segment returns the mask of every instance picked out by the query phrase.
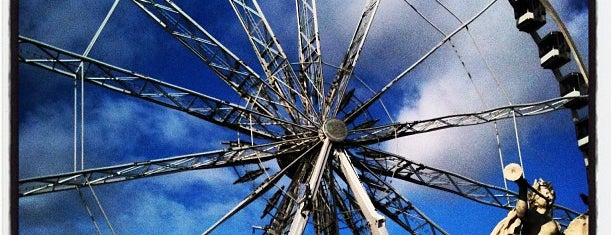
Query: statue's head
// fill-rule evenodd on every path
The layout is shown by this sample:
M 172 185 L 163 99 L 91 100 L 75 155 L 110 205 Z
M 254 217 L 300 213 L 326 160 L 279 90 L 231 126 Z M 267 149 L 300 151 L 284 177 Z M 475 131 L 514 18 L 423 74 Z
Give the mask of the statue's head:
M 542 199 L 539 195 L 534 192 L 529 192 L 528 196 L 528 200 L 530 205 L 535 205 L 535 206 L 551 208 L 554 203 L 555 199 L 555 192 L 554 190 L 551 182 L 548 182 L 541 179 L 536 179 L 532 187 L 542 194 L 548 198 L 546 199 Z

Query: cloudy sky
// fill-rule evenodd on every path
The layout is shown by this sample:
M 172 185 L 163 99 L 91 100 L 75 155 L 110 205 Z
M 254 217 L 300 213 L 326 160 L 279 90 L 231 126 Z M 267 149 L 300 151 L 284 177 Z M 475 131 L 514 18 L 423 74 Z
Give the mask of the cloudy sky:
M 475 112 L 508 105 L 541 101 L 559 96 L 558 85 L 552 73 L 540 67 L 537 48 L 530 36 L 515 29 L 512 9 L 507 1 L 499 0 L 466 29 L 460 31 L 423 62 L 410 71 L 381 98 L 383 105 L 376 104 L 370 112 L 384 123 L 415 121 L 454 114 Z M 238 134 L 182 113 L 96 87 L 85 85 L 85 168 L 93 168 L 220 149 L 222 141 L 235 140 Z M 200 234 L 252 190 L 252 184 L 231 185 L 237 177 L 231 168 L 182 173 L 95 187 L 96 192 L 117 234 Z M 373 90 L 378 90 L 411 66 L 445 37 L 484 8 L 490 1 L 440 1 L 457 16 L 457 20 L 435 1 L 382 1 L 355 71 L 356 78 L 349 85 L 361 101 L 369 98 L 373 93 L 357 80 L 362 79 Z M 91 52 L 90 57 L 196 91 L 242 105 L 240 98 L 211 73 L 205 65 L 152 21 L 130 1 L 121 1 Z M 19 65 L 19 178 L 25 178 L 67 172 L 73 170 L 73 82 L 65 77 L 25 65 Z M 557 203 L 579 212 L 587 210 L 577 195 L 588 192 L 583 159 L 578 150 L 570 112 L 565 110 L 541 116 L 517 119 L 516 127 L 511 119 L 498 122 L 500 148 L 505 164 L 518 161 L 521 152 L 527 179 L 543 178 L 553 182 L 557 193 Z M 473 127 L 456 128 L 412 136 L 382 143 L 376 147 L 405 156 L 410 160 L 461 174 L 485 183 L 503 187 L 495 124 L 490 123 Z M 50 4 L 45 0 L 20 1 L 19 34 L 77 53 L 83 53 L 113 1 L 64 1 Z M 487 234 L 507 211 L 482 205 L 454 195 L 394 180 L 393 185 L 426 214 L 451 234 Z M 22 234 L 93 234 L 95 229 L 75 190 L 23 198 L 19 199 L 19 229 Z M 241 26 L 227 1 L 175 1 L 190 15 L 259 74 L 263 73 Z M 340 64 L 364 6 L 364 0 L 349 4 L 335 0 L 318 2 L 323 62 L 327 63 L 324 76 L 330 82 L 334 76 L 333 67 Z M 294 2 L 280 0 L 266 0 L 259 3 L 291 62 L 297 62 L 297 36 Z M 552 1 L 571 33 L 583 58 L 588 58 L 588 12 L 586 0 Z M 265 201 L 258 200 L 219 228 L 216 234 L 248 234 L 252 225 L 265 225 L 268 219 L 258 220 Z M 82 190 L 104 234 L 109 232 L 89 190 Z M 442 31 L 438 32 L 415 12 L 408 2 Z M 554 28 L 551 19 L 539 33 L 543 35 Z M 569 64 L 562 69 L 563 74 L 577 70 L 575 65 Z M 396 232 L 397 226 L 389 222 L 389 229 Z

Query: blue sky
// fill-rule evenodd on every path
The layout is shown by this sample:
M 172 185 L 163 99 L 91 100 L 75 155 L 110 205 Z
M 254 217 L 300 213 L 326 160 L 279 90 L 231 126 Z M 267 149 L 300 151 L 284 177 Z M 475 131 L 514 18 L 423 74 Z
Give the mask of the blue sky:
M 382 123 L 419 120 L 507 105 L 502 89 L 497 86 L 478 53 L 482 52 L 514 103 L 529 103 L 559 96 L 557 85 L 551 72 L 540 68 L 537 48 L 529 36 L 516 30 L 511 8 L 507 1 L 498 1 L 468 28 L 479 46 L 475 46 L 466 30 L 459 33 L 450 41 L 458 48 L 459 60 L 449 42 L 412 71 L 382 98 L 389 115 L 378 105 L 371 112 L 382 119 Z M 185 114 L 91 86 L 85 86 L 86 167 L 98 167 L 219 149 L 221 141 L 237 139 L 237 134 Z M 252 184 L 232 185 L 236 177 L 231 168 L 182 173 L 96 187 L 95 191 L 118 234 L 199 234 L 249 193 Z M 122 1 L 91 52 L 90 57 L 238 104 L 244 104 L 203 63 L 156 25 L 129 1 Z M 19 104 L 20 178 L 72 171 L 72 97 L 72 80 L 25 65 L 20 65 Z M 579 212 L 587 210 L 577 196 L 588 192 L 583 161 L 577 148 L 570 114 L 568 110 L 518 120 L 517 130 L 526 174 L 529 179 L 542 178 L 553 182 L 557 193 L 557 203 Z M 443 38 L 402 1 L 382 1 L 355 73 L 376 91 L 418 59 Z M 407 137 L 383 143 L 377 147 L 399 154 L 411 160 L 461 174 L 489 184 L 503 186 L 495 133 L 493 123 L 473 127 L 456 128 Z M 43 7 L 47 1 L 20 1 L 19 34 L 82 54 L 113 1 L 66 1 Z M 394 180 L 393 185 L 426 214 L 451 234 L 487 234 L 505 214 L 504 210 L 481 205 L 454 195 Z M 96 232 L 76 192 L 68 191 L 19 199 L 19 225 L 21 234 L 87 234 Z M 200 1 L 176 1 L 181 7 L 259 74 L 263 74 L 241 27 L 227 1 L 213 1 L 200 6 Z M 365 1 L 349 5 L 342 1 L 318 2 L 323 61 L 334 66 L 341 62 Z M 260 3 L 291 62 L 297 61 L 297 48 L 294 4 L 278 0 L 268 0 Z M 588 56 L 587 1 L 553 1 L 575 40 L 584 59 Z M 265 201 L 259 200 L 219 228 L 217 234 L 250 234 L 252 225 L 265 225 L 268 219 L 258 220 Z M 501 149 L 506 163 L 519 161 L 512 120 L 499 121 Z M 434 3 L 413 3 L 447 34 L 461 25 Z M 476 14 L 488 1 L 442 1 L 464 21 Z M 358 88 L 357 96 L 364 101 L 372 93 L 356 82 L 349 85 Z M 95 210 L 95 218 L 106 233 L 102 215 Z M 95 206 L 89 190 L 85 190 L 90 208 Z M 334 73 L 326 67 L 325 79 L 332 80 Z M 567 65 L 562 72 L 574 71 L 575 67 Z M 550 20 L 541 32 L 546 32 L 552 24 Z M 390 223 L 390 231 L 396 231 L 397 226 Z M 468 71 L 476 85 L 469 82 Z

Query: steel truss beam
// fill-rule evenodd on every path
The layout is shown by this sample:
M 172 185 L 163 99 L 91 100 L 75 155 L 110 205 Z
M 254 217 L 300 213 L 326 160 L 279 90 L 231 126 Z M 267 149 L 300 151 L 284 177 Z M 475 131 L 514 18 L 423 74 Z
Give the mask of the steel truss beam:
M 299 156 L 292 160 L 292 162 L 279 171 L 273 175 L 269 177 L 248 195 L 244 200 L 239 203 L 208 229 L 202 234 L 208 234 L 214 230 L 218 226 L 225 221 L 242 209 L 261 196 L 273 187 L 289 169 L 299 162 L 313 150 L 319 144 L 314 144 L 310 149 L 306 150 Z
M 379 5 L 380 0 L 368 0 L 362 14 L 360 21 L 349 46 L 348 50 L 340 67 L 333 81 L 328 95 L 325 100 L 326 105 L 323 116 L 327 116 L 330 110 L 335 98 L 336 100 L 336 105 L 332 116 L 336 115 L 340 106 L 340 102 L 344 96 L 346 88 L 356 64 L 360 53 L 364 44 L 372 22 Z
M 323 107 L 324 87 L 322 69 L 322 63 L 320 42 L 318 24 L 317 9 L 315 0 L 296 0 L 296 6 L 298 25 L 298 37 L 300 72 L 301 76 L 299 78 L 302 85 L 306 90 L 307 96 L 312 98 L 311 102 L 318 103 L 318 107 L 317 111 L 321 113 L 321 108 Z
M 209 152 L 192 154 L 154 160 L 150 160 L 106 167 L 66 173 L 55 175 L 23 179 L 19 181 L 19 196 L 26 196 L 72 189 L 79 187 L 85 187 L 91 185 L 98 185 L 119 182 L 136 179 L 193 170 L 217 168 L 253 163 L 257 163 L 280 157 L 300 151 L 302 146 L 306 146 L 308 141 L 316 141 L 319 139 L 307 139 L 287 141 L 228 149 Z
M 240 59 L 228 49 L 224 46 L 173 2 L 167 0 L 167 5 L 163 5 L 152 0 L 131 0 L 135 4 L 147 14 L 151 18 L 197 56 L 225 82 L 250 104 L 253 104 L 256 109 L 279 118 L 288 118 L 287 115 L 280 114 L 278 108 L 281 107 L 289 113 L 296 112 L 293 107 L 289 107 L 285 95 L 274 89 L 279 85 L 266 82 Z
M 524 117 L 544 114 L 565 108 L 564 104 L 574 99 L 581 98 L 587 98 L 587 96 L 574 96 L 570 97 L 562 97 L 536 103 L 515 105 L 497 108 L 481 112 L 446 116 L 432 119 L 393 124 L 384 126 L 360 129 L 350 131 L 349 136 L 353 144 L 370 144 L 405 136 L 428 132 L 443 129 L 454 127 L 467 126 L 475 125 L 513 117 Z
M 377 210 L 381 212 L 394 221 L 411 234 L 448 234 L 427 217 L 409 201 L 395 190 L 392 186 L 381 178 L 359 161 L 355 161 L 359 170 L 358 173 L 362 184 L 364 185 L 369 198 Z M 355 208 L 349 209 L 343 209 L 351 216 L 343 215 L 346 220 L 351 222 L 348 225 L 354 234 L 371 234 L 366 220 L 360 212 L 359 206 L 350 192 L 337 187 L 337 192 L 344 193 L 345 197 L 339 201 L 347 201 L 347 205 L 351 205 Z M 358 221 L 362 221 L 361 226 L 353 221 Z M 352 152 L 347 153 L 355 159 Z M 339 171 L 337 163 L 334 170 Z M 353 216 L 359 216 L 356 220 Z
M 312 167 L 312 170 L 308 172 L 308 179 L 305 185 L 305 191 L 299 195 L 298 206 L 290 227 L 289 234 L 292 235 L 302 234 L 312 211 L 312 205 L 314 198 L 318 194 L 325 169 L 327 169 L 328 159 L 332 151 L 332 147 L 331 140 L 325 139 L 319 153 L 316 158 Z
M 268 229 L 267 234 L 287 234 L 292 223 L 295 213 L 298 213 L 299 200 L 303 200 L 303 194 L 305 190 L 305 182 L 308 175 L 307 173 L 311 171 L 314 164 L 315 154 L 311 153 L 308 157 L 301 161 L 292 177 L 292 180 L 287 189 L 279 205 L 273 215 L 267 227 Z
M 256 0 L 230 0 L 231 5 L 242 24 L 256 53 L 262 67 L 268 78 L 277 90 L 285 99 L 290 101 L 288 104 L 291 108 L 287 110 L 292 119 L 301 124 L 313 123 L 317 120 L 315 109 L 307 95 L 306 90 L 298 80 L 296 75 L 283 50 L 267 21 Z M 303 109 L 306 114 L 301 113 L 299 106 Z M 298 104 L 297 96 L 302 103 Z M 307 117 L 305 119 L 299 117 Z
M 114 91 L 132 96 L 167 107 L 178 110 L 218 125 L 238 130 L 246 134 L 250 134 L 269 139 L 278 139 L 285 134 L 285 126 L 290 125 L 303 132 L 309 130 L 296 124 L 234 104 L 211 97 L 146 76 L 111 65 L 58 48 L 25 37 L 19 36 L 19 61 L 40 67 L 50 71 L 76 79 L 80 76 L 79 66 L 83 63 L 84 80 L 88 82 Z
M 354 156 L 356 161 L 360 161 L 363 165 L 357 163 L 356 167 L 365 166 L 375 174 L 391 177 L 427 187 L 452 193 L 477 202 L 487 205 L 508 209 L 512 208 L 517 199 L 517 193 L 506 189 L 490 185 L 453 173 L 410 161 L 401 156 L 365 147 L 354 148 L 359 153 Z M 580 214 L 560 205 L 553 205 L 553 215 L 562 225 L 567 226 L 571 220 Z
M 404 197 L 387 182 L 382 179 L 364 164 L 357 160 L 356 162 L 362 170 L 360 176 L 362 182 L 369 186 L 366 188 L 369 196 L 377 209 L 393 220 L 411 234 L 449 234 L 445 231 L 432 221 L 417 208 L 408 200 Z

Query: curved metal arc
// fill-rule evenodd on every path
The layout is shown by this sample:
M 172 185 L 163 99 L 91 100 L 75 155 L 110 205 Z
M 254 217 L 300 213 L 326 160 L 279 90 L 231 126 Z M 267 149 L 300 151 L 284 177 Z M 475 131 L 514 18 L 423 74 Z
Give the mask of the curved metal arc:
M 317 140 L 314 138 L 304 140 L 298 140 L 282 141 L 271 143 L 252 146 L 248 146 L 208 152 L 191 154 L 161 159 L 143 161 L 106 167 L 85 170 L 54 175 L 23 179 L 19 181 L 19 197 L 65 190 L 92 185 L 98 185 L 118 182 L 173 173 L 193 170 L 218 168 L 236 165 L 252 163 L 258 163 L 280 157 L 284 155 L 300 151 L 298 147 L 312 140 Z M 292 148 L 286 148 L 287 145 L 292 145 Z
M 456 34 L 466 27 L 479 17 L 493 5 L 497 0 L 493 0 L 482 9 L 482 10 L 477 13 L 470 19 L 460 26 L 455 30 L 449 34 L 429 51 L 418 60 L 405 70 L 398 75 L 393 79 L 378 92 L 361 105 L 352 110 L 343 118 L 346 123 L 350 123 L 363 113 L 387 91 L 403 78 L 411 71 L 415 68 L 440 48 Z
M 88 69 L 84 72 L 86 81 L 114 91 L 126 94 L 161 105 L 175 109 L 222 126 L 237 129 L 244 133 L 253 133 L 259 136 L 270 139 L 276 139 L 283 135 L 286 125 L 306 131 L 313 131 L 313 129 L 280 119 L 276 117 L 261 113 L 193 91 L 155 79 L 90 58 L 86 57 L 21 36 L 19 40 L 20 50 L 19 60 L 69 77 L 76 78 L 78 66 L 82 63 L 88 64 L 82 67 Z M 43 54 L 47 54 L 49 58 L 42 57 L 42 55 L 30 55 L 25 50 L 26 45 L 32 45 Z M 241 123 L 241 120 L 248 120 L 252 118 L 257 122 Z M 62 59 L 58 58 L 61 54 Z
M 584 82 L 588 87 L 589 81 L 589 77 L 583 61 L 573 39 L 564 23 L 562 22 L 560 17 L 557 12 L 548 0 L 538 0 L 551 15 L 551 17 L 556 24 L 558 29 L 562 32 L 562 34 L 568 45 L 571 50 L 572 55 L 582 76 Z
M 481 124 L 503 119 L 517 117 L 524 117 L 544 114 L 566 108 L 563 105 L 575 99 L 581 99 L 588 98 L 588 96 L 566 96 L 535 103 L 521 104 L 501 107 L 480 112 L 474 113 L 451 115 L 431 119 L 393 124 L 384 126 L 360 129 L 349 131 L 350 142 L 354 144 L 369 144 L 405 136 L 433 131 L 455 127 L 468 126 Z

